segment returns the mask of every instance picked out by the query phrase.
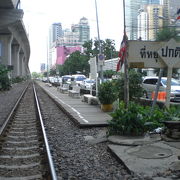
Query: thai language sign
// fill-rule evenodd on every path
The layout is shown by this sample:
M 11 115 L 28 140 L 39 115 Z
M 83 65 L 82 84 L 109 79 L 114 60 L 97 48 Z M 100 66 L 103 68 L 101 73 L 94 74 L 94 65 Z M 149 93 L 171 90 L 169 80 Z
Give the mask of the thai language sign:
M 129 42 L 128 59 L 129 65 L 130 67 L 145 68 L 163 68 L 167 66 L 173 67 L 176 66 L 176 68 L 180 68 L 180 43 L 178 43 L 173 39 L 169 40 L 171 41 L 165 42 L 145 41 L 127 41 Z

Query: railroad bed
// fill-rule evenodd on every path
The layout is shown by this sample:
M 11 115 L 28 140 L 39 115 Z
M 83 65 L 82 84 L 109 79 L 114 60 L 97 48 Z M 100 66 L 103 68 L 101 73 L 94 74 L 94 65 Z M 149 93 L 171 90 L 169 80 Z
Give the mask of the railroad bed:
M 51 178 L 46 150 L 40 121 L 37 115 L 37 107 L 34 96 L 32 83 L 27 89 L 20 102 L 17 108 L 13 113 L 12 117 L 9 121 L 3 133 L 0 138 L 0 179 L 11 179 L 15 180 L 26 179 L 46 179 Z
M 79 128 L 76 123 L 74 123 L 70 117 L 62 111 L 52 99 L 43 91 L 41 87 L 37 85 L 36 88 L 42 114 L 43 123 L 44 123 L 53 159 L 53 163 L 56 171 L 58 180 L 121 180 L 142 180 L 151 179 L 137 176 L 129 173 L 126 169 L 123 164 L 119 163 L 107 150 L 108 141 L 106 141 L 106 137 L 107 127 L 101 127 Z M 33 98 L 32 87 L 29 87 L 27 93 L 24 97 L 25 104 L 22 101 L 21 110 L 16 110 L 17 114 L 13 116 L 19 119 L 18 124 L 11 122 L 12 126 L 16 126 L 18 130 L 16 133 L 9 124 L 6 131 L 0 137 L 0 167 L 0 179 L 7 180 L 24 180 L 31 179 L 35 180 L 42 179 L 53 179 L 50 175 L 48 162 L 46 156 L 45 148 L 43 144 L 43 138 L 40 132 L 36 134 L 31 134 L 30 131 L 32 127 L 29 129 L 27 124 L 31 123 L 38 126 L 35 127 L 39 129 L 39 125 L 38 120 L 34 119 L 36 114 L 32 115 L 33 107 L 31 107 L 34 102 Z M 39 143 L 36 148 L 29 151 L 34 153 L 32 154 L 37 154 L 36 158 L 25 156 L 32 156 L 27 151 L 24 155 L 18 148 L 28 147 L 29 141 L 36 141 Z M 27 125 L 25 131 L 21 129 L 22 125 L 21 124 Z M 8 151 L 12 152 L 14 148 L 14 154 L 7 155 Z M 26 165 L 32 165 L 32 168 L 27 168 Z M 24 174 L 20 175 L 21 167 Z M 8 134 L 12 129 L 14 132 L 8 135 Z M 30 122 L 33 118 L 36 123 Z M 4 148 L 11 148 L 12 151 L 8 150 Z M 19 138 L 13 138 L 18 134 Z M 39 162 L 37 157 L 42 158 Z M 33 164 L 38 164 L 37 166 L 33 166 Z M 32 170 L 33 168 L 37 168 L 37 170 Z M 26 119 L 26 123 L 22 122 Z M 22 134 L 26 135 L 23 138 Z M 11 143 L 12 140 L 16 143 Z M 32 147 L 35 146 L 32 142 Z M 19 158 L 20 154 L 23 157 Z M 36 136 L 31 138 L 30 136 Z M 2 154 L 4 151 L 6 154 Z M 20 143 L 22 138 L 22 143 Z

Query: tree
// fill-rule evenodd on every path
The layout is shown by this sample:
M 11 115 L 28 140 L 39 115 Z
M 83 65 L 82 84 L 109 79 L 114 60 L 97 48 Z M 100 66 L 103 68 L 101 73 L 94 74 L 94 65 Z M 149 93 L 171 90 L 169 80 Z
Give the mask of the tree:
M 75 74 L 78 72 L 76 71 L 84 72 L 85 75 L 88 75 L 89 73 L 89 69 L 88 56 L 82 54 L 78 51 L 77 51 L 73 53 L 69 56 L 69 57 L 65 62 L 63 66 L 63 73 L 66 74 Z
M 51 76 L 55 76 L 56 74 L 56 69 L 55 68 L 51 68 L 49 74 Z
M 171 28 L 167 27 L 168 28 L 163 28 L 162 30 L 157 33 L 157 39 L 155 40 L 160 41 L 167 41 L 171 39 L 172 38 L 177 39 L 175 40 L 179 40 L 178 33 L 175 28 Z
M 137 98 L 138 98 L 142 97 L 143 93 L 143 89 L 141 85 L 142 83 L 142 74 L 137 72 L 133 69 L 130 69 L 129 72 L 129 97 L 130 101 L 133 101 L 135 96 Z M 124 75 L 122 72 L 120 75 L 120 78 L 116 80 L 116 84 L 117 90 L 119 93 L 119 100 L 124 100 Z
M 103 41 L 102 45 L 104 56 L 105 54 L 105 59 L 108 60 L 106 59 L 111 59 L 117 57 L 118 55 L 118 54 L 115 49 L 115 44 L 114 40 L 109 39 L 105 39 L 107 40 Z
M 117 74 L 115 71 L 111 70 L 107 70 L 103 72 L 104 78 L 112 78 L 112 76 Z
M 84 53 L 90 60 L 91 53 L 93 56 L 93 48 L 92 50 L 93 43 L 92 39 L 88 41 L 87 41 L 83 44 L 84 52 Z
M 115 44 L 114 40 L 109 39 L 105 39 L 105 41 L 101 40 L 100 39 L 102 53 L 105 55 L 105 59 L 110 59 L 114 58 L 118 56 L 118 52 L 115 49 Z M 92 38 L 90 41 L 85 42 L 83 46 L 85 49 L 84 53 L 85 53 L 86 57 L 87 55 L 89 59 L 90 57 L 91 53 L 92 55 L 93 56 L 97 56 L 99 53 L 99 42 L 98 40 L 94 40 L 94 42 L 93 42 Z
M 99 42 L 98 40 L 94 40 L 94 42 L 91 38 L 91 40 L 87 41 L 83 44 L 84 52 L 85 53 L 79 53 L 81 52 L 77 51 L 73 53 L 68 57 L 63 65 L 58 65 L 57 68 L 59 72 L 60 75 L 72 74 L 76 74 L 77 71 L 79 71 L 86 75 L 89 75 L 90 69 L 89 64 L 88 60 L 89 61 L 91 56 L 97 56 L 99 53 Z M 115 50 L 115 45 L 114 40 L 106 39 L 105 41 L 101 40 L 100 42 L 101 42 L 102 53 L 104 53 L 106 59 L 114 58 L 118 56 L 118 52 L 116 51 Z
M 32 78 L 34 78 L 35 79 L 40 77 L 41 75 L 40 74 L 36 72 L 32 72 L 31 76 L 32 74 Z

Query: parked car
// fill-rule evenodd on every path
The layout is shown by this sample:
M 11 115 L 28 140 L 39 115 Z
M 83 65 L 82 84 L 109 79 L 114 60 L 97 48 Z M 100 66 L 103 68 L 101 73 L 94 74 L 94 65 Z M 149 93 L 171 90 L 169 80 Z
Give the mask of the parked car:
M 95 80 L 91 79 L 86 79 L 82 81 L 81 85 L 80 85 L 82 89 L 89 89 L 87 90 L 91 89 L 91 87 L 95 84 Z
M 71 80 L 72 76 L 70 75 L 66 75 L 62 76 L 62 84 L 67 83 L 67 81 Z
M 147 98 L 151 98 L 152 96 L 152 92 L 156 90 L 157 83 L 158 79 L 158 77 L 146 77 L 143 79 L 142 86 L 144 90 L 145 95 Z M 173 78 L 171 80 L 171 88 L 170 101 L 173 101 L 180 102 L 180 83 L 176 80 Z M 167 81 L 167 77 L 162 77 L 160 83 L 159 91 L 166 91 Z

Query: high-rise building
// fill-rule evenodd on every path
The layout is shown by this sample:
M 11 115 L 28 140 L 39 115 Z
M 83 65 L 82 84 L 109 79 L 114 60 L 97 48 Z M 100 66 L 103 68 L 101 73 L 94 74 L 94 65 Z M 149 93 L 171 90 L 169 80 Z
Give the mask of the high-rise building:
M 41 63 L 40 66 L 40 70 L 41 72 L 45 72 L 46 68 L 46 67 L 45 63 Z
M 126 1 L 125 8 L 126 8 L 125 12 L 126 28 L 126 32 L 129 40 L 137 40 L 138 36 L 137 38 L 137 26 L 138 22 L 137 21 L 138 11 L 140 8 L 140 4 L 141 0 L 133 1 L 135 0 L 128 0 L 130 1 Z
M 157 36 L 157 32 L 158 34 L 159 30 L 162 30 L 163 26 L 163 19 L 162 19 L 158 17 L 163 17 L 163 7 L 162 5 L 158 5 L 150 4 L 152 5 L 147 5 L 146 7 L 148 15 L 148 26 L 149 30 L 148 32 L 149 36 L 148 34 L 149 39 L 147 40 L 156 40 Z
M 140 9 L 139 12 L 139 14 L 137 18 L 138 18 L 138 39 L 144 40 L 148 40 L 149 39 L 148 34 L 148 29 L 149 31 L 148 24 L 148 13 L 146 12 L 142 9 Z
M 62 26 L 61 23 L 53 23 L 50 28 L 49 33 L 49 40 L 50 48 L 53 44 L 53 43 L 57 41 L 58 39 L 59 38 L 63 36 Z
M 160 4 L 160 0 L 135 0 L 137 1 L 133 0 L 128 0 L 125 5 L 126 11 L 124 12 L 126 12 L 125 16 L 126 22 L 126 28 L 128 39 L 133 40 L 137 40 L 139 38 L 138 35 L 138 21 L 139 9 L 143 9 L 141 8 L 145 5 L 151 4 L 155 4 L 159 5 Z
M 75 32 L 79 34 L 79 42 L 83 43 L 89 40 L 90 38 L 90 27 L 88 23 L 88 19 L 84 17 L 82 19 L 81 17 L 79 24 L 73 24 L 71 27 L 72 32 Z

